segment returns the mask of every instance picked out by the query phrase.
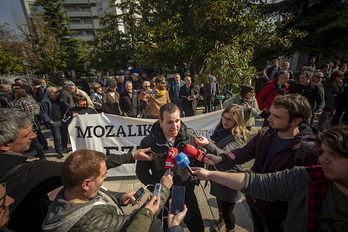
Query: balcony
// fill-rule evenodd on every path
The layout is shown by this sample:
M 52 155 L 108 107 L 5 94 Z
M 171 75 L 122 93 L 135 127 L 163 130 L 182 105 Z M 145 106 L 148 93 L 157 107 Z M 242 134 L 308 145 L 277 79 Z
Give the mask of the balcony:
M 70 24 L 69 27 L 70 30 L 74 30 L 87 29 L 94 29 L 93 24 L 86 24 L 80 23 L 82 24 Z
M 95 36 L 89 35 L 71 35 L 72 38 L 78 39 L 82 39 L 88 41 L 93 41 L 94 37 Z
M 64 5 L 82 5 L 91 4 L 95 4 L 95 0 L 64 0 Z
M 92 12 L 86 11 L 70 11 L 66 13 L 66 16 L 69 17 L 90 17 L 92 16 L 91 13 Z

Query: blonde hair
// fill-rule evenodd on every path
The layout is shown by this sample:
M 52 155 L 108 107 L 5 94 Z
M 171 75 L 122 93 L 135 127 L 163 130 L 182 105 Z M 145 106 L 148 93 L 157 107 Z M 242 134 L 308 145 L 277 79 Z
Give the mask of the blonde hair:
M 228 105 L 230 106 L 226 107 L 222 113 L 222 117 L 225 113 L 229 113 L 235 121 L 235 126 L 231 128 L 231 135 L 235 140 L 240 141 L 246 143 L 248 139 L 248 137 L 250 133 L 247 129 L 245 125 L 244 119 L 241 107 L 237 105 Z M 221 118 L 216 128 L 216 129 L 224 127 L 222 125 L 222 120 Z

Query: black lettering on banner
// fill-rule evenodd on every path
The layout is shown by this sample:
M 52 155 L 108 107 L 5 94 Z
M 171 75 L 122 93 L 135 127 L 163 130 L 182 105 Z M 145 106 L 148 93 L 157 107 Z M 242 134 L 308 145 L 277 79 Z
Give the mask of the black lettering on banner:
M 135 146 L 121 146 L 121 151 L 123 151 L 127 150 L 127 154 L 129 152 L 132 152 L 134 147 Z
M 112 125 L 108 125 L 106 126 L 105 127 L 106 131 L 107 129 L 106 137 L 115 137 L 115 135 L 116 134 L 112 133 L 113 128 L 114 130 L 114 126 Z
M 119 151 L 119 148 L 117 147 L 104 147 L 105 151 L 106 150 L 105 154 L 108 155 L 116 155 L 116 153 L 111 153 L 111 150 Z
M 76 126 L 75 127 L 77 130 L 77 138 L 86 138 L 86 136 L 87 134 L 87 138 L 92 138 L 91 133 L 91 128 L 94 126 L 87 126 L 84 133 L 81 128 L 82 127 Z
M 99 137 L 97 138 L 102 137 L 105 135 L 105 131 L 104 127 L 100 126 L 95 126 L 93 130 L 93 132 L 94 136 Z M 97 134 L 97 129 L 100 128 L 101 129 L 101 133 L 99 134 Z
M 145 136 L 149 134 L 150 134 L 150 130 L 152 126 L 153 125 L 145 125 L 147 124 L 143 125 L 144 132 L 144 136 Z
M 128 136 L 130 137 L 137 136 L 137 134 L 136 133 L 132 134 L 131 135 L 133 125 L 127 125 L 128 129 Z
M 120 125 L 117 132 L 116 137 L 127 137 L 127 136 L 124 130 L 122 125 Z M 119 135 L 122 134 L 122 136 Z
M 136 125 L 138 129 L 138 136 L 143 136 L 141 128 L 142 125 Z

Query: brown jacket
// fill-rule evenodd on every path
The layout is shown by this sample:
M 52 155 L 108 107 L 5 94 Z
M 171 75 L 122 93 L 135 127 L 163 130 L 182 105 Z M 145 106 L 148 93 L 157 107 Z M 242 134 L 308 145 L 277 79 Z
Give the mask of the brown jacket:
M 152 118 L 158 118 L 159 116 L 159 110 L 161 106 L 167 103 L 171 103 L 170 98 L 168 91 L 166 91 L 165 94 L 161 95 L 145 94 L 143 92 L 139 94 L 139 100 L 148 99 L 150 103 L 150 107 L 151 115 Z

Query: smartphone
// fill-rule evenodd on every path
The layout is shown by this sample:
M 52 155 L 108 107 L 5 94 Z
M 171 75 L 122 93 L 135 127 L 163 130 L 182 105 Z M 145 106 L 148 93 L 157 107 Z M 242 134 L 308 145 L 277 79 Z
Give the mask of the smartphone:
M 161 190 L 161 184 L 160 183 L 156 183 L 153 193 L 153 195 L 157 197 L 159 194 Z
M 133 206 L 137 204 L 140 200 L 141 198 L 145 193 L 145 189 L 142 187 L 138 190 L 137 191 L 134 196 L 136 199 L 136 200 L 132 202 L 132 204 Z
M 158 94 L 158 91 L 156 90 L 152 90 L 147 94 L 151 94 L 156 95 Z
M 179 212 L 183 211 L 184 207 L 185 197 L 185 186 L 174 185 L 173 187 L 172 185 L 171 205 L 171 209 L 170 213 L 175 214 L 179 213 Z
M 198 139 L 198 140 L 202 141 L 202 138 L 199 138 L 197 134 L 193 128 L 190 134 L 191 134 L 191 135 L 194 139 Z
M 156 155 L 156 153 L 152 151 L 147 151 L 149 152 L 146 152 L 144 153 L 150 156 L 151 155 Z

